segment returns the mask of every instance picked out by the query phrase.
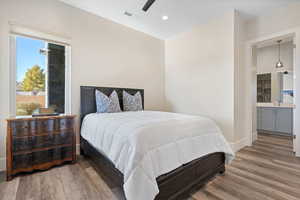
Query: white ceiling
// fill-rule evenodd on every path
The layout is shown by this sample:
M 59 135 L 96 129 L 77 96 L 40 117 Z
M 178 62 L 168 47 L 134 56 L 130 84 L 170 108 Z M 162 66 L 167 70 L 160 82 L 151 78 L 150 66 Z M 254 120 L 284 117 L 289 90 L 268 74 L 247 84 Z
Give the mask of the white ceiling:
M 257 16 L 263 15 L 278 7 L 285 6 L 290 3 L 299 2 L 299 0 L 157 0 L 147 12 L 142 11 L 142 8 L 146 1 L 147 0 L 60 0 L 66 3 L 111 20 L 162 39 L 170 38 L 179 33 L 187 31 L 197 24 L 204 23 L 215 17 L 220 16 L 229 11 L 235 9 L 242 13 L 247 19 Z M 125 10 L 133 14 L 132 18 L 124 15 Z M 160 18 L 164 15 L 168 15 L 170 19 L 164 21 Z

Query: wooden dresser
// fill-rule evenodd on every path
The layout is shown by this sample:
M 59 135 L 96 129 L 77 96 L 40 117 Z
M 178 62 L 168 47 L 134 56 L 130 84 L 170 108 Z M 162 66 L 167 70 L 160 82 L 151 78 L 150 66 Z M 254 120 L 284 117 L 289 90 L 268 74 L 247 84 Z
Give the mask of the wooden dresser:
M 8 119 L 7 134 L 7 180 L 11 180 L 14 175 L 20 172 L 29 172 L 35 170 L 45 170 L 55 165 L 59 165 L 67 161 L 75 162 L 76 158 L 76 139 L 74 126 L 75 124 L 75 115 L 64 115 L 60 116 L 41 117 L 23 118 L 16 118 Z

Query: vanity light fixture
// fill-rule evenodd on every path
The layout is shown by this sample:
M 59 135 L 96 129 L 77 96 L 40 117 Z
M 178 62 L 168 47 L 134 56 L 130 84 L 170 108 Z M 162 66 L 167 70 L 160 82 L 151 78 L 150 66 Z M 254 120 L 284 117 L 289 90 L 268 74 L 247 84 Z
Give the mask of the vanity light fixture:
M 281 60 L 280 59 L 280 53 L 281 49 L 280 48 L 280 44 L 282 41 L 283 40 L 279 40 L 277 41 L 278 45 L 278 62 L 276 64 L 276 68 L 283 68 L 283 64 Z

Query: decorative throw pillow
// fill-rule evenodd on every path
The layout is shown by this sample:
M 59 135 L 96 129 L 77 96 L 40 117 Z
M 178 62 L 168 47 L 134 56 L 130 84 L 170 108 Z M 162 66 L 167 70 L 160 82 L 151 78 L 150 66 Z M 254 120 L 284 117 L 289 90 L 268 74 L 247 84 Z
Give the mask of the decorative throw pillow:
M 97 113 L 108 113 L 121 112 L 118 95 L 116 91 L 114 90 L 109 97 L 103 93 L 98 90 L 96 90 L 95 93 L 96 101 Z
M 139 92 L 138 92 L 134 95 L 130 95 L 130 94 L 123 90 L 123 110 L 126 111 L 138 111 L 143 110 L 142 99 L 141 93 Z

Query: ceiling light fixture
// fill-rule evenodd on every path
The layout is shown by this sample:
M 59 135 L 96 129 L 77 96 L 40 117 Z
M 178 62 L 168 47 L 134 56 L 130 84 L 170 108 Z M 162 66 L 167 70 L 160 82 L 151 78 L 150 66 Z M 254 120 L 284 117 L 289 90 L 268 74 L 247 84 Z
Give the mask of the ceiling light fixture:
M 168 20 L 168 16 L 167 15 L 163 15 L 165 16 L 162 16 L 162 20 Z
M 282 41 L 283 40 L 279 40 L 277 41 L 278 45 L 278 62 L 276 64 L 276 68 L 283 68 L 283 64 L 281 60 L 280 59 L 280 52 L 281 48 L 280 50 L 280 44 Z

